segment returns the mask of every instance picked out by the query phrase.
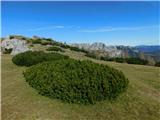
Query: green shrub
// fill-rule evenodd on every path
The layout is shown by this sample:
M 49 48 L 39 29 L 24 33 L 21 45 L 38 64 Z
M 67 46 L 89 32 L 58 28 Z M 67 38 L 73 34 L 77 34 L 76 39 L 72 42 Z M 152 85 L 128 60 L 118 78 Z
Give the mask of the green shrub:
M 70 48 L 70 46 L 65 44 L 61 43 L 59 46 L 66 49 Z
M 30 47 L 34 47 L 34 45 L 32 44 L 29 45 Z
M 82 52 L 87 53 L 89 52 L 83 49 L 77 48 L 79 47 L 74 47 L 69 45 L 58 42 L 53 41 L 51 45 L 58 46 L 62 48 L 69 49 L 73 51 Z
M 11 48 L 7 49 L 6 47 L 5 50 L 3 53 L 6 54 L 10 54 L 11 53 L 13 49 Z
M 40 39 L 32 39 L 32 44 L 41 44 L 42 42 L 42 40 Z
M 114 58 L 114 61 L 121 63 L 124 63 L 125 61 L 125 59 L 124 58 L 120 58 L 116 57 L 118 58 Z
M 97 101 L 107 100 L 105 99 L 111 100 L 117 97 L 118 95 L 126 90 L 128 84 L 128 80 L 121 71 L 115 69 L 107 66 L 91 62 L 92 61 L 79 61 L 71 59 L 66 59 L 68 60 L 61 60 L 45 62 L 31 67 L 24 72 L 24 76 L 29 85 L 36 89 L 41 95 L 44 95 L 53 98 L 59 99 L 65 102 L 71 103 L 88 104 L 93 104 Z
M 147 65 L 149 63 L 147 62 L 149 61 L 138 58 L 126 58 L 126 62 L 129 64 L 134 64 Z
M 24 66 L 31 66 L 42 62 L 56 60 L 62 59 L 66 59 L 70 57 L 56 53 L 45 53 L 41 51 L 37 51 L 31 52 L 33 51 L 29 51 L 15 55 L 12 59 L 13 63 L 17 64 L 15 65 Z
M 19 35 L 10 35 L 9 38 L 12 39 L 17 39 L 26 40 L 26 37 Z
M 45 41 L 44 41 L 39 44 L 43 45 L 50 45 L 52 43 Z
M 64 50 L 62 50 L 62 49 L 58 47 L 53 46 L 48 48 L 45 50 L 50 51 L 57 51 L 64 52 Z
M 89 52 L 88 52 L 84 55 L 91 58 L 98 59 L 98 56 L 93 53 Z
M 99 59 L 106 61 L 113 61 L 121 63 L 125 63 L 125 62 L 129 64 L 135 64 L 146 65 L 149 63 L 147 62 L 149 61 L 138 58 L 117 58 L 119 57 L 115 58 L 102 57 Z
M 54 40 L 51 38 L 43 38 L 44 40 L 52 42 Z
M 160 62 L 157 62 L 155 65 L 155 66 L 160 67 Z
M 61 46 L 61 43 L 60 42 L 52 41 L 51 45 L 56 46 Z
M 82 52 L 87 53 L 89 52 L 83 49 L 81 49 L 77 47 L 70 46 L 69 49 L 73 51 Z
M 101 55 L 100 60 L 109 61 L 114 61 L 114 59 L 113 58 L 105 57 L 102 56 Z
M 113 61 L 121 63 L 127 62 L 125 60 L 125 58 L 117 58 L 119 57 L 113 58 L 106 57 L 102 57 L 99 59 L 106 61 Z
M 50 40 L 46 39 L 41 41 L 41 45 L 52 45 L 53 41 L 48 41 Z

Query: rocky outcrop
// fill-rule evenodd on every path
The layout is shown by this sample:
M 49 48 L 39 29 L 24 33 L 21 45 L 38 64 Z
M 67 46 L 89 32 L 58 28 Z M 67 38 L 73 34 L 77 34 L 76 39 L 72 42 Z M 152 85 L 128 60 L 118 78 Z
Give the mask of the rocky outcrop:
M 92 44 L 88 44 L 82 43 L 84 44 L 73 44 L 71 45 L 79 48 L 81 48 L 91 51 L 100 51 L 104 53 L 105 56 L 107 52 L 107 56 L 112 57 L 121 57 L 122 55 L 122 51 L 117 49 L 117 47 L 115 46 L 107 46 L 103 43 L 99 42 L 96 42 Z
M 25 40 L 13 39 L 6 38 L 7 39 L 3 39 L 5 40 L 1 41 L 0 47 L 1 46 L 2 53 L 6 53 L 6 51 L 10 51 L 11 56 L 12 55 L 15 55 L 19 53 L 26 52 L 24 51 L 32 50 L 28 48 L 28 45 L 27 45 Z

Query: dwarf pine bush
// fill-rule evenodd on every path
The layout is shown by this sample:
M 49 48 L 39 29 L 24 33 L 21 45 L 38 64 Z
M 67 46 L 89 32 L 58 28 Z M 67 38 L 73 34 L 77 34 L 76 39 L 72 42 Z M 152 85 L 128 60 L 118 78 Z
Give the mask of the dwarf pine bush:
M 12 59 L 13 63 L 17 64 L 15 65 L 24 66 L 30 66 L 43 62 L 47 61 L 51 61 L 63 59 L 67 59 L 70 57 L 57 53 L 46 53 L 42 51 L 29 51 L 15 55 Z
M 80 61 L 71 59 L 67 59 L 65 60 L 61 60 L 45 62 L 31 67 L 24 72 L 24 76 L 29 85 L 36 89 L 40 94 L 53 98 L 59 99 L 66 102 L 70 103 L 89 104 L 93 104 L 97 101 L 101 101 L 106 99 L 110 100 L 117 97 L 119 94 L 126 90 L 128 84 L 128 80 L 121 71 L 115 69 L 105 65 L 94 63 L 90 61 Z
M 50 51 L 57 51 L 64 52 L 64 50 L 62 50 L 62 49 L 58 47 L 53 46 L 48 48 L 45 50 Z

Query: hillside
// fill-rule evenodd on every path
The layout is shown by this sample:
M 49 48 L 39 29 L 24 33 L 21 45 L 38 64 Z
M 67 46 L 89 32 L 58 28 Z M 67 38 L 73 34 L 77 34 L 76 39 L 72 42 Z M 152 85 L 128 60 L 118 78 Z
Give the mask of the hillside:
M 158 120 L 160 115 L 159 111 L 160 97 L 159 98 L 160 91 L 159 78 L 160 78 L 159 74 L 160 68 L 156 67 L 139 65 L 131 65 L 123 63 L 117 63 L 97 60 L 86 57 L 83 53 L 80 54 L 77 52 L 66 49 L 63 54 L 69 55 L 72 58 L 84 60 L 82 59 L 88 59 L 98 63 L 106 64 L 113 67 L 123 71 L 125 75 L 129 80 L 130 83 L 127 92 L 123 93 L 116 101 L 112 102 L 106 101 L 98 102 L 97 104 L 93 105 L 84 106 L 84 105 L 71 104 L 63 103 L 57 100 L 52 100 L 46 97 L 40 95 L 32 88 L 26 83 L 22 74 L 26 67 L 18 67 L 11 62 L 12 55 L 2 55 L 2 115 L 2 119 L 23 120 L 28 120 L 45 119 L 52 120 L 71 119 L 69 120 L 89 119 L 100 120 L 98 119 L 107 120 L 105 119 L 112 120 L 154 120 Z M 36 49 L 44 49 L 44 46 L 37 46 Z
M 159 15 L 160 1 L 151 1 L 117 0 L 88 0 L 62 0 L 58 1 L 52 0 L 19 0 L 2 0 L 1 4 L 2 6 L 1 16 L 2 24 L 0 42 L 0 50 L 1 58 L 0 63 L 1 79 L 0 120 L 160 120 L 160 66 L 159 21 Z
M 87 119 L 100 120 L 98 119 L 107 120 L 136 120 L 158 120 L 160 115 L 159 110 L 160 98 L 159 96 L 160 92 L 159 77 L 160 68 L 152 66 L 136 65 L 132 65 L 125 63 L 119 63 L 100 60 L 85 56 L 88 52 L 82 49 L 77 49 L 76 47 L 72 47 L 65 44 L 53 41 L 52 45 L 50 45 L 50 41 L 37 41 L 35 37 L 36 44 L 31 44 L 31 42 L 28 44 L 32 50 L 37 51 L 53 52 L 57 52 L 61 54 L 67 55 L 71 58 L 82 60 L 90 60 L 94 62 L 102 64 L 106 64 L 114 68 L 121 70 L 128 79 L 129 81 L 129 86 L 126 92 L 120 95 L 116 100 L 111 102 L 106 100 L 98 102 L 94 105 L 84 105 L 72 104 L 64 103 L 55 99 L 50 99 L 46 97 L 39 95 L 36 90 L 31 87 L 26 83 L 23 74 L 23 72 L 28 68 L 24 67 L 19 67 L 13 64 L 11 60 L 13 56 L 8 54 L 3 54 L 2 57 L 2 103 L 2 119 L 25 120 L 35 120 L 39 119 L 50 120 L 56 120 L 67 119 L 74 120 Z M 52 49 L 47 50 L 52 47 Z M 49 51 L 53 49 L 54 51 Z
M 82 52 L 82 53 L 86 54 L 86 56 L 94 58 L 103 60 L 130 63 L 125 60 L 129 58 L 133 58 L 132 62 L 135 59 L 144 63 L 147 65 L 156 65 L 160 60 L 159 51 L 146 52 L 140 49 L 142 47 L 138 46 L 140 47 L 122 46 L 124 45 L 118 46 L 108 46 L 103 43 L 96 42 L 92 44 L 80 43 L 82 44 L 70 44 L 70 45 L 65 43 L 59 42 L 50 38 L 46 38 L 35 36 L 31 37 L 27 37 L 19 35 L 11 35 L 6 38 L 3 38 L 1 43 L 0 45 L 2 49 L 2 53 L 8 54 L 15 55 L 19 53 L 24 52 L 29 50 L 33 51 L 37 50 L 48 51 L 62 51 L 60 52 L 67 50 Z M 146 48 L 144 49 L 148 49 L 151 51 L 152 48 L 158 50 L 157 47 L 143 46 Z M 118 61 L 113 59 L 117 59 L 118 57 Z

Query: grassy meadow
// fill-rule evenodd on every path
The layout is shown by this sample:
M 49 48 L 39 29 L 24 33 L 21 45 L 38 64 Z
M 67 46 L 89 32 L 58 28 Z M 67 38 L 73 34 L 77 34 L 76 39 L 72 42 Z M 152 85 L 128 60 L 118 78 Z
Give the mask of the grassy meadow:
M 64 54 L 68 55 L 73 58 L 78 59 L 89 59 L 95 62 L 106 64 L 113 67 L 123 71 L 125 75 L 129 80 L 129 86 L 127 91 L 119 96 L 116 100 L 112 102 L 106 101 L 99 102 L 94 105 L 84 105 L 72 104 L 64 103 L 58 100 L 54 99 L 50 99 L 46 97 L 39 95 L 36 90 L 29 86 L 25 81 L 23 75 L 23 71 L 28 68 L 24 67 L 19 67 L 13 64 L 11 60 L 13 56 L 9 55 L 2 55 L 2 66 L 1 70 L 2 82 L 1 80 L 2 86 L 1 90 L 2 92 L 2 120 L 159 120 L 160 118 L 160 68 L 151 66 L 135 65 L 131 65 L 123 63 L 118 63 L 102 61 L 91 59 L 86 57 L 82 54 L 75 52 L 70 51 L 66 51 Z

